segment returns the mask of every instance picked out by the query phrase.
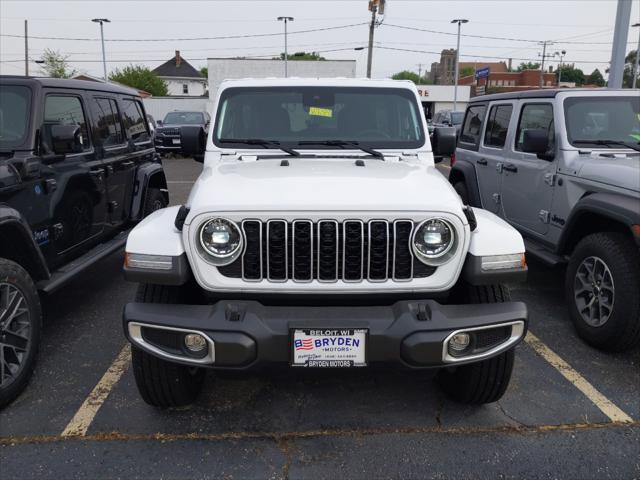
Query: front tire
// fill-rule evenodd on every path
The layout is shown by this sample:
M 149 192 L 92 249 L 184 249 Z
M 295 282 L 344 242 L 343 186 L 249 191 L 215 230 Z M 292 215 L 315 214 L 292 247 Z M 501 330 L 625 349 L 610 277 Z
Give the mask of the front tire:
M 570 317 L 579 336 L 586 342 L 596 348 L 614 352 L 627 350 L 640 343 L 640 298 L 637 294 L 640 290 L 640 254 L 638 248 L 630 237 L 622 233 L 610 232 L 588 235 L 579 242 L 572 255 L 566 272 L 565 291 Z
M 513 347 L 511 349 L 489 359 L 474 363 L 443 370 L 438 374 L 438 380 L 445 393 L 454 400 L 461 403 L 479 405 L 498 401 L 504 394 L 510 382 L 515 355 Z M 453 299 L 458 303 L 466 304 L 489 303 L 500 303 L 510 301 L 510 294 L 508 288 L 502 285 L 476 286 L 465 284 L 461 284 L 454 293 Z
M 143 217 L 146 217 L 152 213 L 163 208 L 167 207 L 167 201 L 165 196 L 161 190 L 156 188 L 148 188 L 145 197 L 143 215 Z
M 132 364 L 135 380 L 139 391 L 144 401 L 150 405 L 162 408 L 182 406 L 193 403 L 202 389 L 205 373 L 202 368 L 190 367 L 170 362 L 156 357 L 136 347 L 132 347 Z M 137 290 L 136 301 L 142 303 L 152 303 L 169 304 L 184 303 L 188 298 L 187 286 L 173 286 L 141 284 Z
M 40 341 L 42 320 L 41 307 L 36 287 L 28 273 L 18 264 L 10 260 L 0 259 L 0 409 L 12 402 L 26 387 L 33 373 Z

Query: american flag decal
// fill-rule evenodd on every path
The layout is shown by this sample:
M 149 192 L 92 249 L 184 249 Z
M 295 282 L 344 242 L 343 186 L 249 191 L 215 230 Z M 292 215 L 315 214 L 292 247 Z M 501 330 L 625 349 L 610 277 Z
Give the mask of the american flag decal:
M 296 350 L 312 350 L 313 348 L 313 342 L 311 338 L 306 338 L 308 339 L 301 339 L 295 340 L 294 344 Z

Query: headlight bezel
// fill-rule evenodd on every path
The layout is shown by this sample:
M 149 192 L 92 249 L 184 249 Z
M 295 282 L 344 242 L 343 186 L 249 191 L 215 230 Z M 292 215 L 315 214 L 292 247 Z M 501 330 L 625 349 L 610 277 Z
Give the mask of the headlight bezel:
M 445 218 L 441 217 L 431 217 L 423 220 L 415 228 L 411 238 L 411 250 L 415 258 L 416 258 L 424 264 L 431 266 L 440 266 L 446 264 L 454 258 L 458 250 L 459 236 L 457 231 L 452 222 Z M 424 226 L 428 223 L 434 221 L 439 221 L 445 224 L 451 233 L 451 239 L 446 249 L 436 255 L 428 255 L 421 251 L 416 246 L 416 239 Z
M 197 242 L 197 249 L 201 257 L 207 262 L 215 266 L 219 267 L 228 265 L 234 262 L 239 258 L 243 251 L 245 243 L 244 234 L 242 228 L 234 221 L 224 217 L 210 217 L 199 224 L 196 236 Z M 239 239 L 238 244 L 233 251 L 222 255 L 214 253 L 205 246 L 203 235 L 205 228 L 211 223 L 217 221 L 222 221 L 226 223 L 236 230 Z

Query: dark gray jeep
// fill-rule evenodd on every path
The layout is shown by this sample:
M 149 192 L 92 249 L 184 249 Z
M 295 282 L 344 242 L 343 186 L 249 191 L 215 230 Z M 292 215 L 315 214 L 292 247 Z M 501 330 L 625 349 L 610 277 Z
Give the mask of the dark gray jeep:
M 523 236 L 528 253 L 551 265 L 566 263 L 566 299 L 571 318 L 580 336 L 593 346 L 614 351 L 630 348 L 640 342 L 640 114 L 640 96 L 635 90 L 572 89 L 519 92 L 476 97 L 468 105 L 453 166 L 449 179 L 465 202 L 498 214 L 519 230 Z

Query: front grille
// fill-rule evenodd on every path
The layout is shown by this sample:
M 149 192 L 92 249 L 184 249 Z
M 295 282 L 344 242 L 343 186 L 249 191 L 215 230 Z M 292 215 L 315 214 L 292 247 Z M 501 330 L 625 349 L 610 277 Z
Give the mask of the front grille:
M 161 133 L 164 134 L 162 135 L 179 137 L 180 135 L 180 129 L 176 127 L 163 127 L 157 129 L 157 133 Z
M 341 222 L 329 219 L 315 222 L 304 219 L 289 221 L 273 219 L 266 222 L 258 220 L 245 220 L 241 224 L 245 240 L 244 252 L 235 262 L 227 266 L 218 268 L 222 275 L 233 278 L 241 278 L 247 281 L 259 281 L 265 279 L 272 282 L 283 282 L 289 280 L 297 282 L 308 282 L 315 280 L 322 282 L 335 282 L 339 280 L 346 282 L 379 282 L 391 280 L 400 282 L 432 275 L 437 268 L 425 265 L 413 256 L 410 245 L 414 224 L 411 220 L 373 220 L 366 222 L 359 220 L 348 220 Z

